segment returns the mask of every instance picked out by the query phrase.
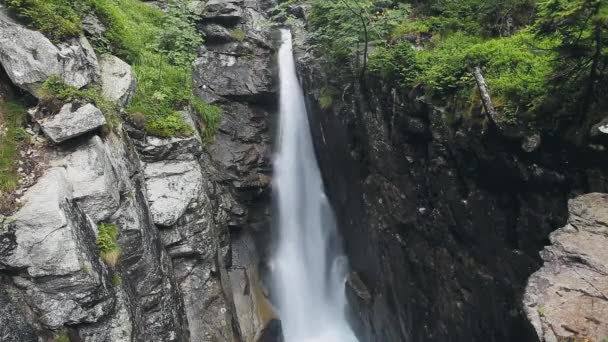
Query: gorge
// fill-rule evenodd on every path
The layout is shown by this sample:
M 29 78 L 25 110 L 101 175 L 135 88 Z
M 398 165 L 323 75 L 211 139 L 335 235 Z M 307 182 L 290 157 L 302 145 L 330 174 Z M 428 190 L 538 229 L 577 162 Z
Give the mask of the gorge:
M 606 39 L 605 1 L 552 1 L 552 8 L 541 1 L 261 0 L 81 0 L 0 0 L 0 342 L 244 341 L 249 342 L 520 342 L 602 341 L 608 337 L 608 164 L 606 160 Z M 493 125 L 481 99 L 473 70 L 484 76 L 496 111 Z M 571 25 L 586 17 L 577 46 L 567 46 Z M 549 74 L 574 68 L 579 74 Z

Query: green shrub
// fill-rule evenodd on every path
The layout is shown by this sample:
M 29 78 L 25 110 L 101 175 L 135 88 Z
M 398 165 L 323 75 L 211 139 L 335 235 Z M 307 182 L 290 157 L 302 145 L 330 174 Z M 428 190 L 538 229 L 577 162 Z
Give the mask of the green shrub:
M 334 101 L 334 99 L 338 94 L 337 90 L 335 88 L 326 86 L 321 88 L 320 93 L 319 100 L 319 104 L 322 109 L 327 109 L 331 107 Z
M 246 33 L 240 29 L 234 29 L 230 31 L 231 37 L 240 42 L 244 41 L 246 37 Z
M 98 237 L 97 235 L 96 243 L 100 250 L 102 260 L 108 265 L 112 267 L 116 265 L 120 256 L 121 250 L 117 243 L 118 230 L 116 224 L 109 224 L 103 223 L 98 226 Z
M 203 122 L 205 126 L 203 132 L 203 138 L 208 141 L 212 140 L 218 129 L 221 122 L 221 117 L 223 110 L 219 107 L 215 105 L 208 104 L 201 100 L 195 97 L 192 97 L 191 101 L 194 112 L 200 117 Z
M 420 71 L 417 62 L 415 52 L 409 43 L 403 42 L 393 46 L 382 46 L 377 48 L 370 54 L 368 67 L 370 72 L 379 76 L 384 79 L 397 82 L 403 85 L 412 85 L 417 78 Z
M 6 132 L 0 133 L 0 192 L 9 192 L 15 190 L 18 186 L 19 177 L 17 171 L 17 162 L 19 159 L 18 153 L 19 145 L 27 139 L 27 133 L 24 132 L 23 127 L 25 123 L 26 111 L 24 106 L 20 103 L 12 101 L 4 101 L 0 100 L 0 116 L 3 120 L 3 124 Z
M 168 58 L 169 63 L 177 66 L 190 67 L 196 56 L 196 50 L 202 45 L 203 40 L 195 25 L 194 18 L 183 2 L 173 0 L 168 3 L 167 14 L 164 19 L 156 45 L 156 49 Z
M 6 6 L 17 14 L 16 15 L 34 28 L 39 30 L 50 39 L 56 42 L 60 41 L 66 38 L 79 36 L 81 29 L 81 23 L 80 19 L 72 6 L 72 2 L 68 0 L 5 0 Z
M 426 85 L 437 98 L 459 97 L 463 99 L 469 98 L 471 91 L 476 85 L 471 69 L 476 66 L 481 66 L 495 104 L 501 112 L 508 116 L 536 111 L 545 98 L 548 90 L 546 81 L 552 71 L 552 60 L 556 57 L 549 49 L 553 43 L 551 40 L 535 41 L 536 46 L 531 46 L 532 36 L 525 31 L 510 37 L 486 40 L 476 37 L 468 36 L 463 33 L 456 33 L 442 40 L 435 47 L 416 53 L 421 70 L 419 81 Z

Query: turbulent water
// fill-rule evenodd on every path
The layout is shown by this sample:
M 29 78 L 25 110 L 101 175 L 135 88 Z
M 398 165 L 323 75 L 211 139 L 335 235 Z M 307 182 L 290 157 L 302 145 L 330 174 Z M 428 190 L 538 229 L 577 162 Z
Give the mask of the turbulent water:
M 302 90 L 297 78 L 292 49 L 291 34 L 288 30 L 281 30 L 282 44 L 279 53 L 280 79 L 280 114 L 279 151 L 275 163 L 275 192 L 278 209 L 276 220 L 278 227 L 278 245 L 273 261 L 274 294 L 277 300 L 286 342 L 356 342 L 357 340 L 348 324 L 345 314 L 346 302 L 344 287 L 346 260 L 340 253 L 339 238 L 332 210 L 323 191 L 323 186 L 313 146 Z

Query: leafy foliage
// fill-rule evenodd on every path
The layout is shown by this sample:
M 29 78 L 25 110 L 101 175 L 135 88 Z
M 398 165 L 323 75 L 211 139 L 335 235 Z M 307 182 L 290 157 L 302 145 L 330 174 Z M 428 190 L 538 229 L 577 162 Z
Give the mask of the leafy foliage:
M 349 0 L 328 2 L 317 0 L 309 0 L 312 6 L 310 27 L 314 32 L 315 43 L 328 54 L 333 65 L 342 66 L 347 62 L 356 67 L 360 65 L 363 23 L 350 13 L 350 7 L 362 9 L 369 32 L 367 39 L 370 46 L 368 74 L 404 88 L 422 85 L 431 99 L 446 103 L 452 110 L 465 111 L 478 105 L 480 101 L 472 71 L 476 67 L 481 67 L 495 105 L 501 115 L 499 119 L 508 122 L 535 120 L 551 111 L 549 104 L 583 114 L 608 94 L 608 77 L 605 72 L 608 64 L 608 2 L 597 0 L 436 0 L 424 1 L 392 0 Z
M 202 45 L 203 41 L 202 37 L 197 31 L 194 21 L 194 16 L 189 12 L 184 3 L 174 0 L 168 3 L 167 14 L 164 18 L 159 37 L 156 46 L 157 51 L 166 56 L 169 62 L 173 65 L 185 67 L 189 67 L 192 63 L 196 56 L 196 49 Z
M 13 11 L 23 20 L 34 28 L 39 30 L 46 36 L 56 42 L 60 41 L 65 38 L 78 36 L 81 31 L 81 21 L 77 14 L 71 6 L 69 0 L 5 0 L 6 6 Z
M 117 243 L 117 238 L 118 234 L 117 225 L 103 223 L 98 226 L 98 236 L 96 240 L 96 243 L 99 248 L 101 252 L 101 257 L 104 262 L 110 266 L 115 266 L 120 256 L 120 248 Z
M 606 69 L 608 65 L 608 2 L 599 0 L 547 0 L 539 2 L 539 19 L 534 27 L 538 37 L 549 37 L 557 42 L 554 50 L 558 53 L 560 58 L 556 60 L 556 71 L 553 76 L 551 83 L 559 88 L 566 86 L 561 96 L 566 96 L 573 105 L 582 107 L 583 115 L 588 111 L 593 103 L 608 94 Z

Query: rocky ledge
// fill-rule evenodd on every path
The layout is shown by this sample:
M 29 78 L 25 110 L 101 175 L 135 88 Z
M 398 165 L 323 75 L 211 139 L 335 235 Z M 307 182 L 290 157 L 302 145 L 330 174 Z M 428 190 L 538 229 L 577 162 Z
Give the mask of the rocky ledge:
M 579 341 L 605 341 L 608 336 L 608 194 L 591 193 L 569 200 L 569 217 L 567 225 L 551 234 L 551 245 L 546 247 L 541 253 L 544 263 L 543 267 L 530 277 L 524 299 L 526 313 L 542 342 Z

